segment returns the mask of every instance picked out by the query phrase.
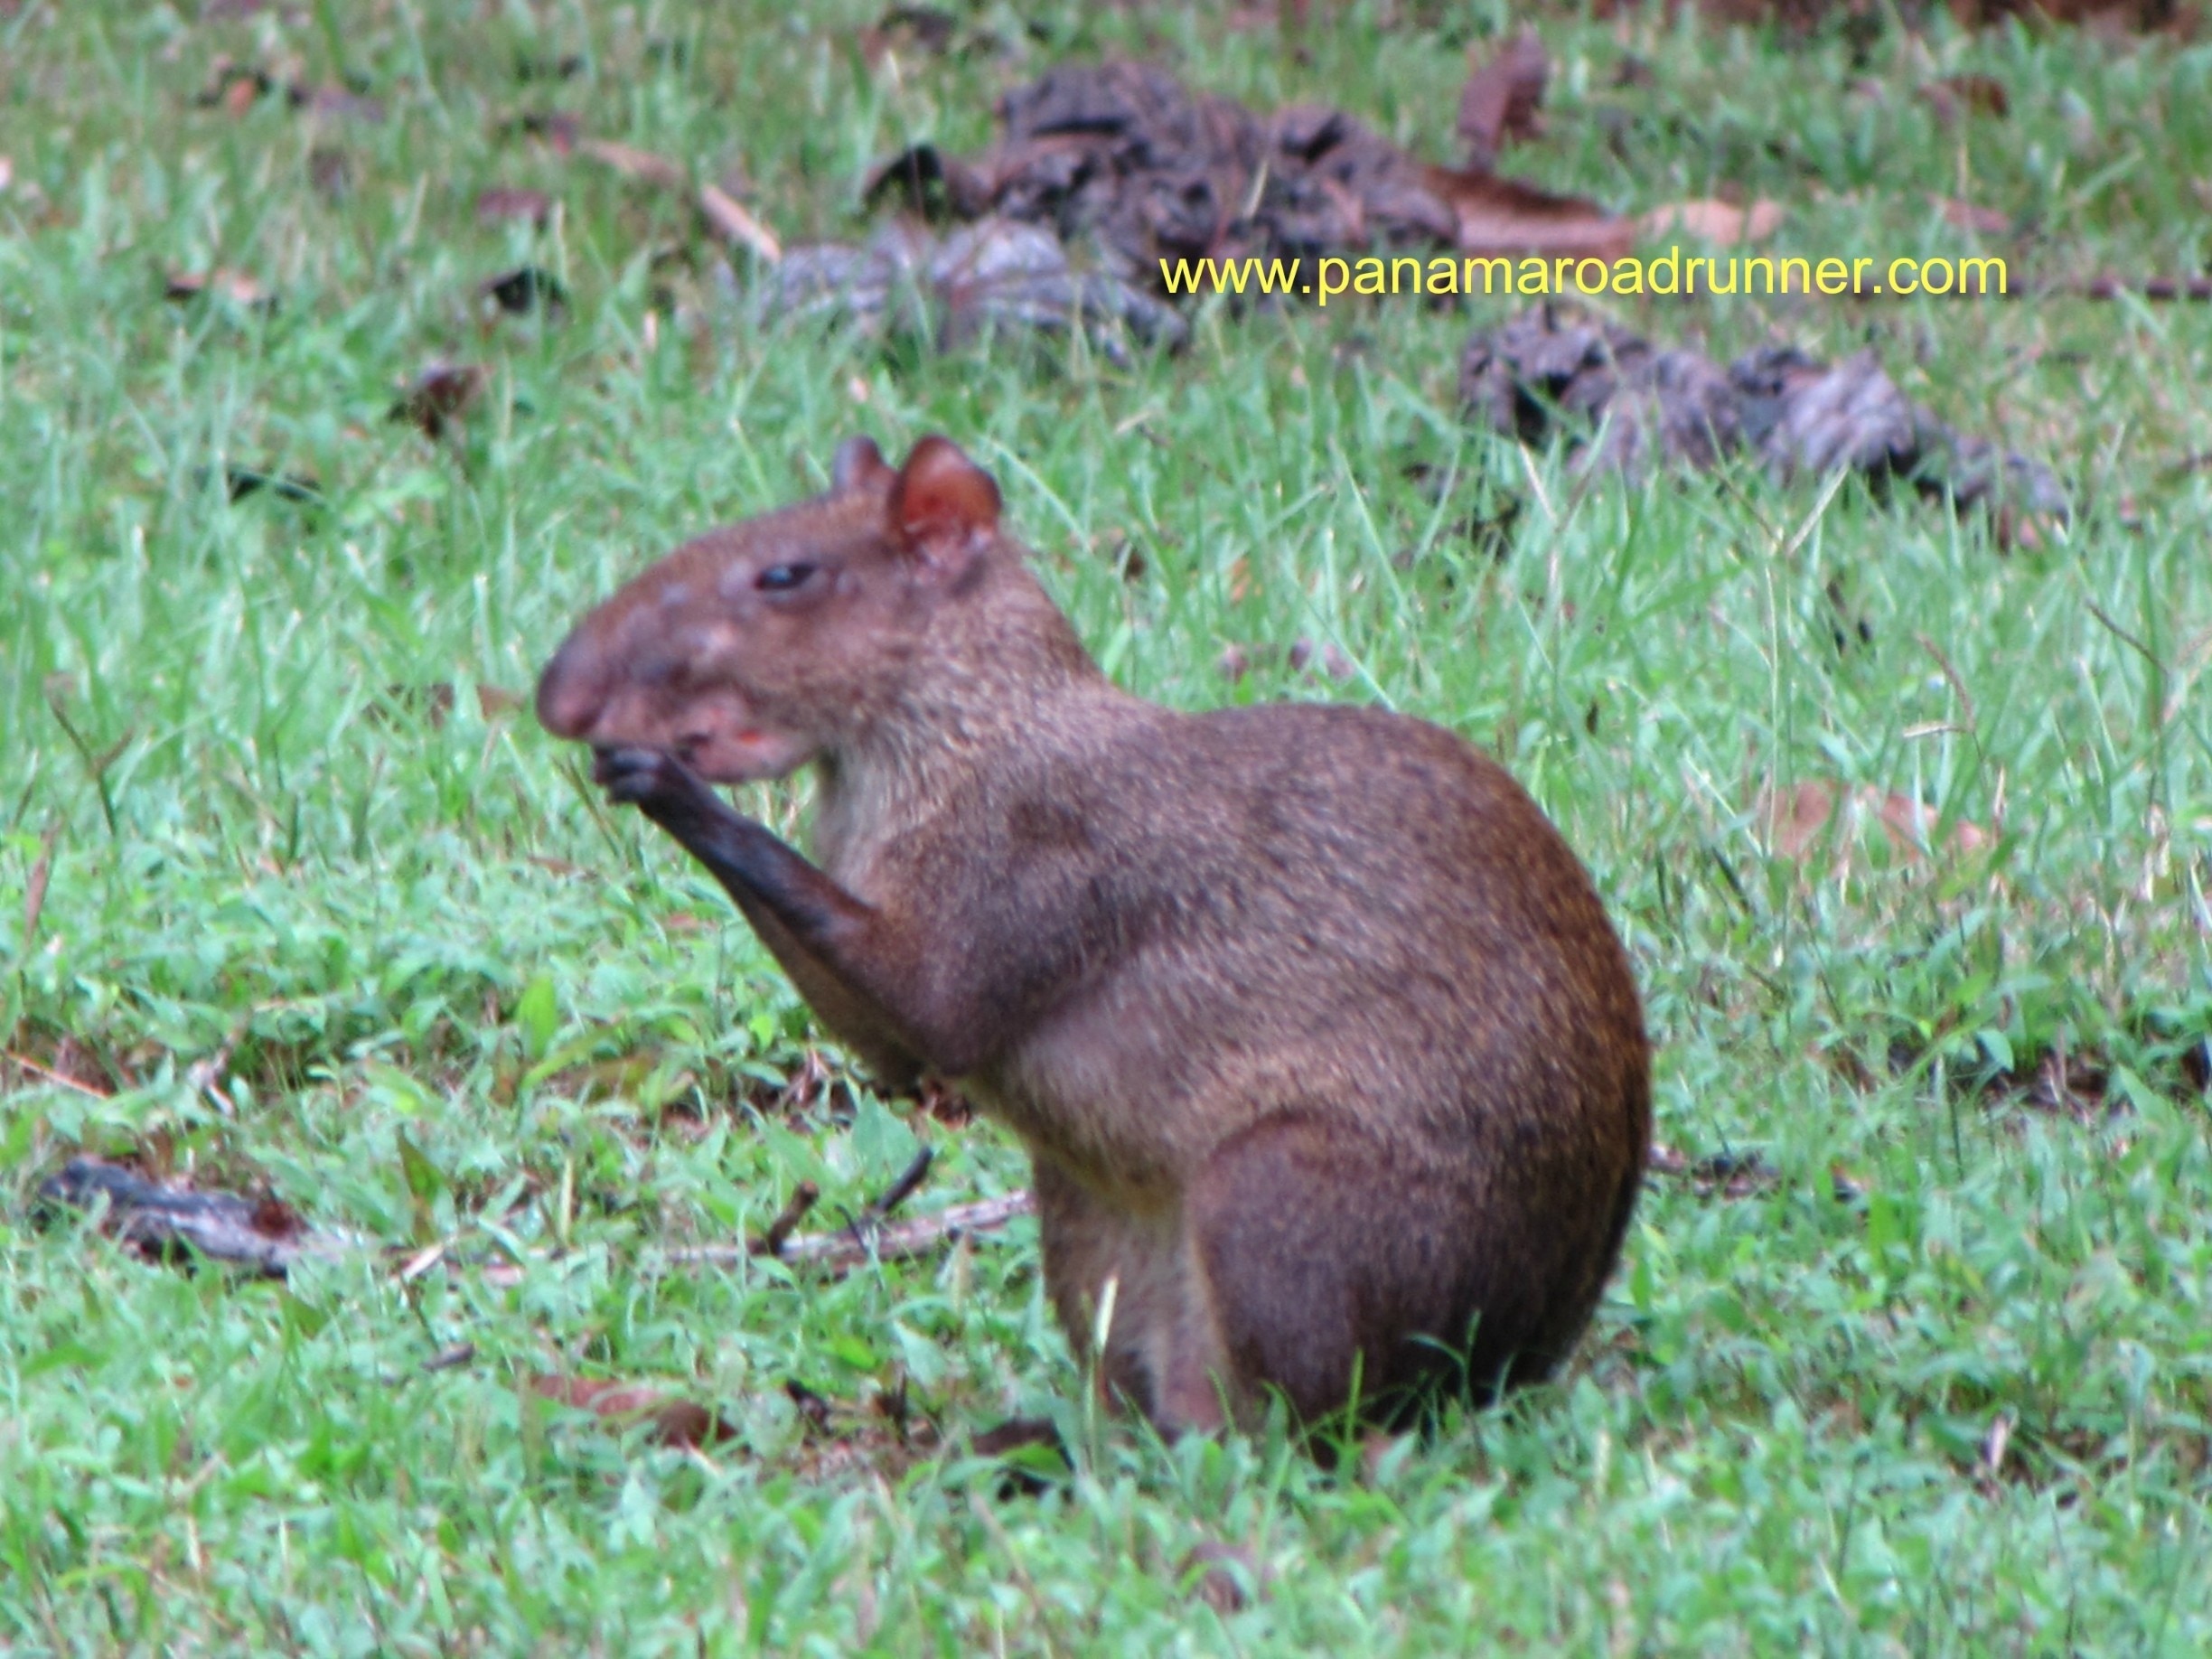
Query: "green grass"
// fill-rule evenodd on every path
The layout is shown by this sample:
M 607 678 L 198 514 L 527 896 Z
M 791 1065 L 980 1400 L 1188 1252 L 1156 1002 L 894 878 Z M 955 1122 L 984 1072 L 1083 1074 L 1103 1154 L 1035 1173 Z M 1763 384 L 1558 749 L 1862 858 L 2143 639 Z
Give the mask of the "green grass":
M 1304 62 L 1217 12 L 990 5 L 977 15 L 1024 52 L 864 69 L 853 42 L 876 8 L 337 5 L 307 12 L 190 26 L 167 7 L 35 4 L 0 25 L 0 499 L 7 509 L 0 680 L 0 1029 L 11 1052 L 98 1083 L 100 1096 L 0 1068 L 0 1638 L 7 1651 L 1580 1651 L 2202 1652 L 2212 1641 L 2212 1127 L 2187 1054 L 2207 1033 L 2212 473 L 2212 310 L 2083 303 L 1652 302 L 1623 320 L 1726 354 L 1778 337 L 1833 356 L 1872 343 L 1912 397 L 2052 464 L 2080 492 L 2075 522 L 2005 553 L 1982 520 L 1736 472 L 1626 487 L 1467 429 L 1453 404 L 1458 345 L 1494 309 L 1200 316 L 1186 354 L 1113 366 L 1078 340 L 958 353 L 749 323 L 676 204 L 502 129 L 548 108 L 715 174 L 739 159 L 786 238 L 854 233 L 865 164 L 913 136 L 979 145 L 994 87 L 1069 55 L 1139 50 L 1255 102 L 1325 98 L 1445 158 L 1463 45 L 1504 26 L 1503 7 L 1320 6 Z M 1270 695 L 1382 701 L 1447 724 L 1504 757 L 1589 860 L 1636 961 L 1656 1038 L 1659 1138 L 1691 1159 L 1757 1152 L 1764 1176 L 1729 1187 L 1655 1176 L 1586 1348 L 1559 1382 L 1331 1476 L 1272 1434 L 1169 1447 L 1093 1413 L 1038 1289 L 1034 1234 L 855 1275 L 670 1268 L 668 1248 L 758 1233 L 801 1178 L 855 1210 L 927 1139 L 942 1156 L 917 1207 L 1020 1186 L 1019 1149 L 988 1125 L 951 1131 L 846 1078 L 794 1102 L 783 1087 L 819 1039 L 793 994 L 700 872 L 584 787 L 575 756 L 470 689 L 520 689 L 581 608 L 688 532 L 811 491 L 849 432 L 900 447 L 947 430 L 996 471 L 1044 576 L 1121 682 L 1186 708 Z M 1729 186 L 1784 201 L 1789 252 L 1956 253 L 1931 193 L 2004 208 L 2033 230 L 2020 263 L 2046 276 L 2201 271 L 2212 248 L 2212 49 L 2004 32 L 1798 42 L 1660 24 L 1551 19 L 1551 136 L 1507 164 L 1630 211 Z M 407 1280 L 377 1251 L 268 1285 L 140 1263 L 70 1222 L 33 1224 L 36 1184 L 79 1148 L 281 1195 L 315 1222 L 396 1247 L 447 1240 L 465 1265 Z M 1994 834 L 1985 854 L 1926 859 L 1865 834 L 1791 864 L 1765 844 L 1759 793 L 1804 780 L 1907 794 Z M 544 1372 L 663 1383 L 721 1411 L 740 1438 L 692 1454 L 543 1403 L 526 1381 Z M 194 106 L 219 51 L 320 82 L 358 74 L 391 111 L 386 124 Z M 1013 1411 L 1057 1416 L 1080 1467 L 1043 1497 L 1011 1497 L 961 1443 Z M 384 415 L 408 376 L 441 358 L 496 370 L 464 439 L 438 446 Z M 1224 1618 L 1191 1596 L 1180 1565 L 1202 1540 L 1244 1544 L 1273 1580 L 1265 1600 Z M 527 257 L 568 285 L 564 322 L 484 321 L 472 286 Z M 1214 667 L 1227 644 L 1333 642 L 1359 670 L 1343 684 L 1267 662 L 1233 688 Z M 2003 79 L 2012 115 L 1943 127 L 1915 89 L 1964 70 Z M 274 314 L 162 298 L 166 272 L 241 268 L 278 295 Z M 495 183 L 551 189 L 564 208 L 545 232 L 474 225 L 474 192 Z M 312 474 L 326 504 L 223 499 L 227 464 Z M 2104 1073 L 2087 1106 L 2049 1111 L 2026 1085 L 2061 1053 Z M 345 150 L 354 186 L 333 204 L 309 183 L 316 147 Z M 836 1435 L 810 1431 L 784 1390 L 795 1379 L 831 1400 Z M 1520 500 L 1509 553 L 1495 559 L 1468 527 Z M 572 52 L 583 75 L 523 83 L 515 61 Z M 33 939 L 22 900 L 50 835 L 51 880 Z M 917 1419 L 903 1448 L 879 1405 L 903 1390 Z M 747 792 L 789 830 L 800 790 Z M 1654 80 L 1615 88 L 1625 41 Z

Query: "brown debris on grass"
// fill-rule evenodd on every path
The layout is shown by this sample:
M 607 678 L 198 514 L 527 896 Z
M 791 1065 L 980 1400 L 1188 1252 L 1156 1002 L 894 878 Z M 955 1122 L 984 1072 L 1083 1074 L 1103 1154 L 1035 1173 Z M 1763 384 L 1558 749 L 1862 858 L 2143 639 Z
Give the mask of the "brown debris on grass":
M 1532 140 L 1542 133 L 1539 112 L 1549 75 L 1551 62 L 1540 35 L 1526 27 L 1486 61 L 1478 61 L 1476 48 L 1469 46 L 1470 74 L 1463 89 L 1456 127 L 1465 148 L 1467 165 L 1476 171 L 1489 172 L 1506 143 Z
M 952 349 L 1004 329 L 1062 330 L 1078 323 L 1109 330 L 1104 347 L 1110 356 L 1119 354 L 1118 333 L 1146 344 L 1181 345 L 1188 327 L 1173 307 L 1110 274 L 1075 269 L 1064 243 L 1047 229 L 994 215 L 939 238 L 907 219 L 886 225 L 866 245 L 819 244 L 792 248 L 762 291 L 762 308 L 770 316 L 841 318 L 871 331 L 896 322 L 909 323 L 941 349 Z
M 1945 4 L 1960 27 L 1970 30 L 1995 26 L 2015 18 L 2032 27 L 2077 26 L 2104 38 L 2121 39 L 2133 34 L 2163 33 L 2183 40 L 2198 39 L 2205 26 L 2202 7 L 2194 0 L 1905 0 L 1896 14 L 1907 27 L 1921 27 Z M 1879 32 L 1888 11 L 1865 0 L 1666 0 L 1664 10 L 1670 23 L 1687 7 L 1713 25 L 1776 26 L 1801 36 L 1837 21 L 1854 33 L 1866 37 Z M 1607 19 L 1638 8 L 1641 0 L 1598 0 L 1596 15 Z
M 565 157 L 573 154 L 583 141 L 583 129 L 580 117 L 569 112 L 559 111 L 545 112 L 526 113 L 509 124 L 513 129 L 541 141 L 558 155 Z
M 1840 840 L 1848 838 L 1858 825 L 1870 821 L 1880 828 L 1891 847 L 1907 860 L 1925 861 L 1936 841 L 1938 814 L 1922 802 L 1895 792 L 1885 793 L 1864 784 L 1846 792 L 1817 780 L 1804 780 L 1786 790 L 1763 792 L 1756 809 L 1762 837 L 1777 856 L 1802 862 L 1835 821 Z M 1953 822 L 1939 848 L 1954 856 L 1967 856 L 1988 848 L 1994 839 L 1987 829 L 1963 819 Z M 1839 805 L 1844 815 L 1837 820 Z
M 227 499 L 234 504 L 259 493 L 300 505 L 321 506 L 329 504 L 318 481 L 311 475 L 290 473 L 276 469 L 232 464 L 223 467 L 222 477 Z
M 104 1229 L 152 1261 L 201 1258 L 246 1268 L 268 1277 L 282 1277 L 296 1261 L 308 1257 L 332 1258 L 344 1251 L 346 1242 L 309 1228 L 291 1207 L 270 1196 L 251 1199 L 224 1191 L 198 1191 L 151 1182 L 125 1167 L 88 1158 L 73 1158 L 40 1186 L 39 1196 L 47 1204 L 98 1213 Z
M 745 249 L 770 267 L 783 258 L 783 245 L 774 231 L 736 199 L 744 187 L 742 172 L 733 172 L 721 182 L 700 182 L 695 188 L 689 170 L 674 160 L 616 141 L 585 137 L 573 125 L 565 141 L 555 139 L 565 154 L 570 147 L 635 182 L 689 198 L 697 215 L 711 235 L 727 246 Z
M 2010 116 L 2010 96 L 2003 83 L 1985 74 L 1954 74 L 1926 84 L 1919 90 L 1919 95 L 1930 107 L 1939 122 L 1948 125 L 1966 116 L 1982 115 L 2001 120 Z
M 264 98 L 280 91 L 290 107 L 311 114 L 357 119 L 375 126 L 388 118 L 384 103 L 351 84 L 283 82 L 259 65 L 241 63 L 226 55 L 218 55 L 211 63 L 208 85 L 192 100 L 202 108 L 220 108 L 234 118 L 243 117 Z
M 1000 98 L 1001 139 L 982 155 L 960 158 L 923 143 L 879 162 L 864 183 L 864 199 L 960 229 L 936 235 L 902 219 L 859 248 L 838 243 L 792 249 L 766 298 L 771 314 L 831 314 L 876 326 L 910 295 L 924 327 L 941 344 L 957 344 L 994 325 L 1054 329 L 1112 319 L 1142 341 L 1178 345 L 1186 333 L 1162 269 L 1178 260 L 1355 258 L 1382 251 L 1613 258 L 1627 251 L 1636 228 L 1581 199 L 1556 195 L 1477 166 L 1461 171 L 1424 164 L 1340 110 L 1301 105 L 1262 116 L 1227 98 L 1195 92 L 1157 66 L 1112 61 L 1059 67 Z M 1461 104 L 1459 135 L 1478 156 L 1532 132 L 1546 69 L 1541 42 L 1527 34 L 1475 72 Z
M 939 56 L 951 52 L 961 42 L 961 22 L 950 12 L 926 5 L 898 5 L 887 10 L 876 23 L 861 30 L 857 40 L 862 59 L 872 70 L 882 66 L 886 60 L 897 54 Z M 971 44 L 996 43 L 987 37 L 978 37 Z
M 18 959 L 27 961 L 34 947 L 51 874 L 55 848 L 62 828 L 61 821 L 58 819 L 49 824 L 40 838 L 39 850 L 26 879 Z
M 387 718 L 395 712 L 421 719 L 434 730 L 441 729 L 455 708 L 456 697 L 453 682 L 442 680 L 419 684 L 394 683 L 384 688 L 382 704 L 370 704 L 371 717 Z M 524 705 L 525 699 L 520 693 L 481 682 L 473 689 L 480 718 L 488 724 L 510 715 Z
M 1639 232 L 1656 240 L 1671 234 L 1687 235 L 1720 247 L 1766 240 L 1779 228 L 1785 211 L 1780 202 L 1762 198 L 1744 208 L 1720 200 L 1695 199 L 1663 205 L 1638 217 Z
M 698 202 L 701 217 L 717 238 L 732 247 L 746 248 L 768 265 L 777 263 L 783 257 L 782 244 L 773 232 L 738 202 L 735 195 L 713 183 L 704 183 L 698 187 Z
M 575 141 L 576 151 L 607 166 L 625 177 L 669 190 L 681 191 L 689 186 L 689 173 L 680 164 L 663 156 L 616 141 L 595 138 L 579 138 Z
M 1280 661 L 1292 671 L 1311 680 L 1317 668 L 1330 680 L 1344 682 L 1357 677 L 1358 668 L 1335 643 L 1324 642 L 1317 649 L 1313 642 L 1301 635 L 1286 649 L 1265 643 L 1227 645 L 1215 659 L 1216 671 L 1233 684 L 1242 680 L 1251 670 Z
M 387 110 L 381 100 L 346 86 L 328 84 L 314 86 L 295 86 L 287 89 L 291 104 L 312 114 L 357 120 L 370 125 L 381 125 L 387 118 Z
M 542 229 L 550 218 L 554 202 L 545 192 L 531 189 L 505 187 L 492 187 L 481 191 L 476 196 L 473 206 L 474 217 L 480 225 L 489 226 L 510 220 L 522 220 Z
M 713 1410 L 654 1385 L 540 1374 L 527 1379 L 530 1390 L 541 1397 L 590 1413 L 619 1429 L 642 1424 L 648 1427 L 650 1439 L 661 1445 L 696 1450 L 737 1439 L 737 1430 Z
M 255 278 L 244 273 L 225 267 L 204 272 L 170 272 L 165 278 L 164 297 L 178 304 L 202 298 L 220 298 L 246 311 L 274 311 L 276 297 Z
M 1984 235 L 2002 235 L 2010 233 L 2014 226 L 2013 216 L 2004 211 L 1952 198 L 1931 196 L 1929 200 L 1941 214 L 1945 222 L 1960 229 Z
M 1052 228 L 1061 239 L 1094 240 L 1110 271 L 1131 283 L 1158 286 L 1161 259 L 1358 256 L 1383 248 L 1576 254 L 1605 240 L 1625 251 L 1631 228 L 1585 202 L 1551 195 L 1476 169 L 1461 172 L 1424 164 L 1340 110 L 1299 105 L 1264 117 L 1227 98 L 1189 91 L 1174 76 L 1151 65 L 1112 62 L 1060 67 L 1000 99 L 1001 141 L 984 155 L 963 162 L 921 145 L 878 165 L 867 186 L 872 200 L 901 189 L 912 207 L 969 220 L 992 213 Z M 1462 131 L 1493 145 L 1532 123 L 1532 63 L 1514 47 L 1504 67 L 1478 70 Z
M 537 266 L 523 266 L 487 279 L 479 286 L 479 293 L 507 314 L 521 315 L 540 310 L 547 318 L 557 321 L 567 311 L 567 295 L 564 286 L 548 272 Z
M 491 381 L 491 370 L 483 365 L 436 365 L 422 371 L 408 392 L 391 406 L 388 417 L 414 425 L 434 441 L 443 437 L 449 427 L 458 427 L 464 414 Z
M 950 1243 L 996 1235 L 1017 1218 L 1035 1214 L 1034 1195 L 1023 1189 L 997 1198 L 959 1204 L 905 1222 L 873 1227 L 855 1225 L 823 1233 L 785 1235 L 773 1255 L 785 1262 L 812 1262 L 840 1272 L 874 1260 L 896 1260 L 927 1254 Z M 768 1254 L 765 1239 L 734 1244 L 686 1247 L 668 1251 L 667 1261 L 677 1266 L 735 1265 L 741 1259 Z
M 1471 337 L 1462 354 L 1461 400 L 1477 423 L 1531 445 L 1546 441 L 1563 415 L 1582 447 L 1578 464 L 1642 476 L 1659 462 L 1705 469 L 1739 452 L 1755 455 L 1778 477 L 1823 476 L 1841 467 L 1879 485 L 1901 481 L 1931 496 L 1947 496 L 1960 508 L 1986 504 L 2061 516 L 2067 497 L 2049 468 L 1952 428 L 1905 398 L 1869 350 L 1832 365 L 1785 347 L 1756 350 L 1723 370 L 1694 350 L 1660 347 L 1618 325 L 1586 318 L 1570 309 L 1543 304 Z
M 2163 33 L 2185 39 L 2197 39 L 2205 23 L 2201 7 L 2189 0 L 1948 0 L 1950 11 L 1963 28 L 1990 27 L 2015 18 L 2032 24 L 2079 26 L 2099 35 L 2119 38 L 2129 34 Z

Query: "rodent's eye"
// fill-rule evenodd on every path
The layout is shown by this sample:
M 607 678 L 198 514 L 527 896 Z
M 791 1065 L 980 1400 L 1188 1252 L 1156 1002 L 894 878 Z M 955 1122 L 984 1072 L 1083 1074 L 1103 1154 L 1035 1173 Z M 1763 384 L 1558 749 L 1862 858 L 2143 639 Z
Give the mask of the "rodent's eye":
M 783 592 L 797 588 L 814 574 L 817 567 L 810 563 L 793 562 L 772 565 L 761 569 L 755 579 L 755 588 L 767 592 Z

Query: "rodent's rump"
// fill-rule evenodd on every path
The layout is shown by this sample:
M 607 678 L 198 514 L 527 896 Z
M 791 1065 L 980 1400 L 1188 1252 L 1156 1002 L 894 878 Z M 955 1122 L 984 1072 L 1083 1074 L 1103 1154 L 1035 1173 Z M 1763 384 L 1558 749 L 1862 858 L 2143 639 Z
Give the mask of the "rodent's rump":
M 716 874 L 823 1021 L 891 1083 L 928 1070 L 953 1079 L 1022 1138 L 1034 1160 L 1048 1287 L 1073 1343 L 1086 1350 L 1109 1283 L 1115 1289 L 1104 1374 L 1164 1427 L 1214 1424 L 1279 1390 L 1309 1420 L 1361 1398 L 1385 1411 L 1431 1381 L 1462 1381 L 1477 1392 L 1546 1372 L 1572 1347 L 1619 1250 L 1649 1145 L 1648 1051 L 1629 966 L 1587 875 L 1542 812 L 1499 766 L 1441 727 L 1378 709 L 1288 705 L 1181 715 L 1125 694 L 1106 680 L 1000 530 L 998 488 L 949 441 L 929 438 L 895 472 L 864 439 L 840 449 L 830 494 L 700 538 L 646 571 L 579 624 L 542 675 L 538 708 L 549 731 L 592 743 L 612 794 L 638 803 Z M 724 804 L 707 783 L 781 774 L 811 761 L 819 777 L 813 864 Z

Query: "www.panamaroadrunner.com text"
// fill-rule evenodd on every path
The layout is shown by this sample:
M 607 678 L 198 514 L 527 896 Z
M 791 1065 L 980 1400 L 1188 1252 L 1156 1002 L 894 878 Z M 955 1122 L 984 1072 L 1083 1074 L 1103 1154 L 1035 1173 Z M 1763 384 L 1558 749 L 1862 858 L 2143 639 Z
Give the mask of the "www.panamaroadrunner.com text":
M 1479 294 L 1522 296 L 1806 295 L 2003 295 L 2008 293 L 2006 263 L 2001 258 L 1825 258 L 1694 255 L 1684 258 L 1678 246 L 1650 258 L 1412 256 L 1320 258 L 1310 267 L 1300 258 L 1160 259 L 1161 283 L 1169 295 L 1220 294 L 1309 297 L 1321 306 L 1338 297 L 1440 296 Z

